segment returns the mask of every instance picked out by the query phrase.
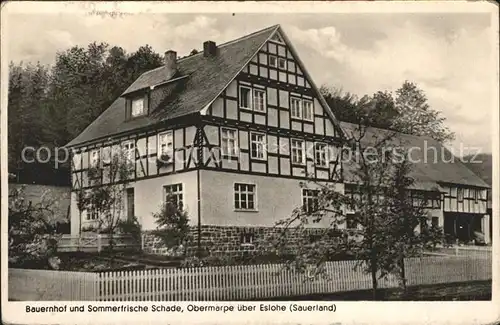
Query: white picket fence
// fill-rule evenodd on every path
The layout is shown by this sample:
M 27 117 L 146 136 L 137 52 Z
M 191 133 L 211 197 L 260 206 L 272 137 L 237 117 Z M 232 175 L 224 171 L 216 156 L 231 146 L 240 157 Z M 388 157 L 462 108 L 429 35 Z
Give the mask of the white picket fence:
M 28 291 L 34 288 L 51 289 L 52 293 L 38 296 L 40 300 L 81 300 L 122 301 L 202 301 L 212 300 L 219 301 L 260 299 L 361 290 L 371 288 L 371 276 L 359 269 L 354 270 L 355 261 L 327 262 L 325 276 L 314 277 L 307 273 L 299 273 L 285 268 L 278 264 L 249 265 L 176 269 L 174 268 L 116 272 L 104 272 L 99 274 L 49 271 L 21 270 L 13 269 L 9 270 L 9 297 L 18 300 L 26 300 L 18 297 L 26 297 L 18 294 L 19 289 Z M 405 263 L 408 285 L 431 284 L 491 279 L 491 259 L 479 258 L 435 257 L 425 257 L 420 259 L 407 259 Z M 397 281 L 392 277 L 379 281 L 379 287 L 384 288 L 397 287 Z M 20 280 L 27 275 L 31 276 L 28 289 Z M 11 277 L 18 279 L 11 284 Z M 39 276 L 38 282 L 33 279 Z
M 65 300 L 69 301 L 76 300 L 97 300 L 99 289 L 99 274 L 95 273 L 59 271 L 18 269 L 8 269 L 8 287 L 9 299 L 24 301 L 36 301 Z

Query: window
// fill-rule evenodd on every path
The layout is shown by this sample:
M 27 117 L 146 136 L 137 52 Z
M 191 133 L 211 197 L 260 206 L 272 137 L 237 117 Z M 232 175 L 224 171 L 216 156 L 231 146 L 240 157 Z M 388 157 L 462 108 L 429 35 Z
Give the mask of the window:
M 251 158 L 261 159 L 265 159 L 266 157 L 266 151 L 265 153 L 266 147 L 265 134 L 255 133 L 251 132 Z
M 127 141 L 129 142 L 124 142 L 123 145 L 122 145 L 125 156 L 129 161 L 134 161 L 135 159 L 135 143 L 132 141 Z
M 441 206 L 441 195 L 440 193 L 436 193 L 433 198 L 432 207 L 435 208 L 440 208 Z
M 319 194 L 319 190 L 315 189 L 302 189 L 302 194 L 303 208 L 306 213 L 312 213 L 318 210 L 319 202 L 318 198 Z
M 240 108 L 251 109 L 262 112 L 266 112 L 266 102 L 265 91 L 260 89 L 253 89 L 249 87 L 244 86 L 240 86 L 239 100 L 239 104 Z
M 134 188 L 127 188 L 126 191 L 126 198 L 127 216 L 128 220 L 133 220 L 133 219 L 135 216 L 135 195 Z
M 136 98 L 138 99 L 133 99 L 131 103 L 131 116 L 133 117 L 137 117 L 145 114 L 144 102 L 144 98 Z
M 110 163 L 111 161 L 111 148 L 109 147 L 106 147 L 102 148 L 102 159 L 103 163 Z
M 458 202 L 463 202 L 464 195 L 463 190 L 463 188 L 458 188 L 457 191 L 457 198 Z
M 313 102 L 309 100 L 304 100 L 302 101 L 303 113 L 303 119 L 306 120 L 313 121 L 314 119 L 313 106 Z
M 91 157 L 90 166 L 91 168 L 95 168 L 99 167 L 100 154 L 100 150 L 98 149 L 91 151 Z
M 250 233 L 242 233 L 240 237 L 240 241 L 242 245 L 253 245 L 254 239 L 254 234 Z
M 300 140 L 291 139 L 291 151 L 292 163 L 299 164 L 304 164 L 305 162 L 305 157 L 304 142 Z
M 221 131 L 221 145 L 222 155 L 231 156 L 237 156 L 237 131 L 233 129 L 222 128 Z
M 287 64 L 287 63 L 286 59 L 280 57 L 279 59 L 278 57 L 278 67 L 281 69 L 286 70 Z
M 164 202 L 167 202 L 167 200 L 171 200 L 169 201 L 173 203 L 180 209 L 183 209 L 183 185 L 179 183 L 180 184 L 176 184 L 168 185 L 164 186 Z
M 296 98 L 290 97 L 291 111 L 291 117 L 294 118 L 302 118 L 301 100 L 298 98 Z
M 263 90 L 254 89 L 253 108 L 255 111 L 259 111 L 264 112 L 266 111 L 265 95 L 265 91 Z
M 234 203 L 235 209 L 240 210 L 256 210 L 256 186 L 252 184 L 248 184 L 236 183 L 234 186 Z
M 77 170 L 81 168 L 81 154 L 77 153 L 74 153 L 73 156 L 73 167 L 76 171 Z
M 173 161 L 173 134 L 170 130 L 169 132 L 159 134 L 158 137 L 158 159 L 162 161 L 163 162 L 169 162 Z
M 435 228 L 439 226 L 439 218 L 437 217 L 432 217 L 431 222 L 431 226 Z
M 474 189 L 470 190 L 473 192 L 473 196 L 475 204 L 476 203 L 478 203 L 478 190 Z
M 250 109 L 252 108 L 252 98 L 251 88 L 240 86 L 239 91 L 239 105 L 241 108 L 245 108 Z
M 328 166 L 328 148 L 326 144 L 322 143 L 316 143 L 315 146 L 315 164 L 318 166 L 324 167 Z
M 290 98 L 290 102 L 291 116 L 292 118 L 308 120 L 309 121 L 313 121 L 314 119 L 314 113 L 313 102 L 310 100 L 291 97 Z
M 353 214 L 351 213 L 346 215 L 346 225 L 347 229 L 357 229 L 359 224 L 357 218 L 359 217 L 355 214 Z
M 427 232 L 429 227 L 427 218 L 426 217 L 422 217 L 422 219 L 421 217 L 419 221 L 420 227 L 420 231 L 423 232 Z
M 87 220 L 97 220 L 98 218 L 98 214 L 97 210 L 94 206 L 90 206 L 88 210 L 87 208 L 86 219 Z
M 275 56 L 270 55 L 269 58 L 269 66 L 273 67 L 277 67 L 277 57 Z

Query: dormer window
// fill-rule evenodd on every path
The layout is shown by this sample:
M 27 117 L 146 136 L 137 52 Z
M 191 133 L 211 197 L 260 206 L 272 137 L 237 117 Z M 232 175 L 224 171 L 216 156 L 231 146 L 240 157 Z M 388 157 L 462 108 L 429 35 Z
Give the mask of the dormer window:
M 144 98 L 135 98 L 137 99 L 132 99 L 131 108 L 131 117 L 137 117 L 145 114 L 145 102 Z
M 131 96 L 127 98 L 126 103 L 126 120 L 137 118 L 148 114 L 148 97 L 149 97 L 147 93 L 141 95 Z

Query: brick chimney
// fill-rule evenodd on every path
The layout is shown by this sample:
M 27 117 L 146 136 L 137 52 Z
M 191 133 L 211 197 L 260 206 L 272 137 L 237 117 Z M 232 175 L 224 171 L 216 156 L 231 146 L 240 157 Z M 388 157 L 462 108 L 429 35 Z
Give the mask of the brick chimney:
M 211 41 L 207 41 L 203 43 L 204 56 L 207 57 L 215 56 L 217 53 L 217 47 L 215 42 Z
M 167 69 L 168 69 L 170 77 L 174 76 L 177 71 L 177 55 L 176 51 L 170 50 L 169 50 L 165 52 L 164 59 L 164 64 Z

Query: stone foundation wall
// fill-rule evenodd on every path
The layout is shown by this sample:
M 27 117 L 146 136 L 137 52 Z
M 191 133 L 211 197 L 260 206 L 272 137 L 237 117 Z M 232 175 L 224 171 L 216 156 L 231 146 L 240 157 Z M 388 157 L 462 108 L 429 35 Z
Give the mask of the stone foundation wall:
M 204 255 L 219 256 L 239 256 L 251 254 L 259 254 L 274 253 L 273 240 L 280 233 L 275 227 L 257 227 L 251 226 L 247 227 L 235 226 L 226 226 L 204 225 L 201 228 L 201 236 L 200 243 Z M 150 232 L 143 233 L 143 250 L 148 253 L 172 256 L 180 255 L 183 251 L 182 248 L 177 251 L 164 247 L 162 240 Z M 192 240 L 189 247 L 186 248 L 187 255 L 192 256 L 196 255 L 198 247 L 198 228 L 194 226 L 191 230 Z M 299 243 L 299 238 L 295 238 L 293 233 L 289 238 L 290 243 L 289 248 L 293 251 Z M 311 228 L 306 233 L 308 236 L 313 235 L 322 230 Z

